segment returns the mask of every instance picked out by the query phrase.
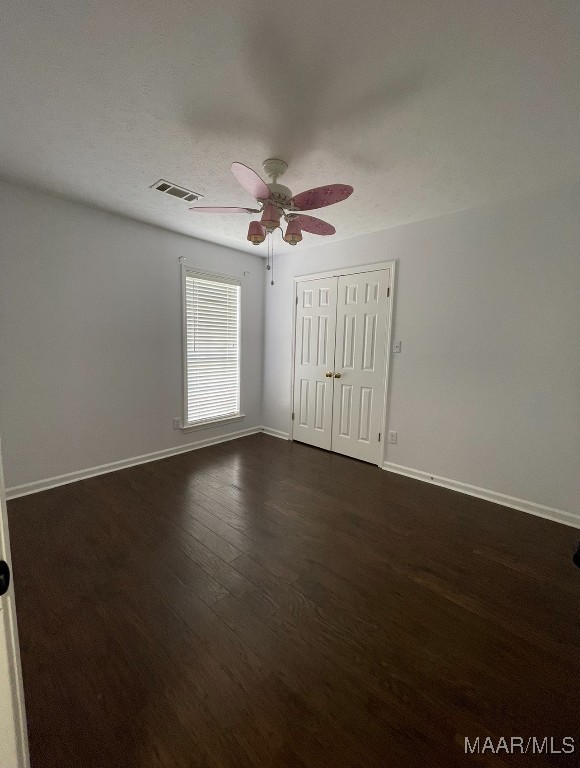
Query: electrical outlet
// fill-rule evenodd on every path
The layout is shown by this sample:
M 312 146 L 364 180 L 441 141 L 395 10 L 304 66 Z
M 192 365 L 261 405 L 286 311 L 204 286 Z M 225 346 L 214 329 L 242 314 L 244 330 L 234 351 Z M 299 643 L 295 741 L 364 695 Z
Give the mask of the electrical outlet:
M 178 418 L 174 418 L 173 421 L 173 428 L 177 430 L 178 429 L 180 429 L 180 419 Z
M 389 431 L 388 434 L 388 442 L 392 444 L 396 444 L 397 442 L 397 432 L 395 431 Z
M 400 341 L 395 341 L 394 344 L 394 351 L 395 353 L 399 353 L 401 352 L 402 342 Z

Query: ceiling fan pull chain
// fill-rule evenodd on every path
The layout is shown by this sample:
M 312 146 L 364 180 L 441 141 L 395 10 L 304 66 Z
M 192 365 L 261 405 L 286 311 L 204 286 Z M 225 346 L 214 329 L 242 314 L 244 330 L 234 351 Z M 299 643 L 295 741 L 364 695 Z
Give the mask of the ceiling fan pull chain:
M 272 241 L 272 248 L 271 261 L 272 265 L 271 278 L 271 286 L 275 285 L 274 284 L 274 244 Z
M 268 271 L 271 269 L 270 264 L 270 233 L 268 233 L 267 238 L 267 267 L 266 267 Z

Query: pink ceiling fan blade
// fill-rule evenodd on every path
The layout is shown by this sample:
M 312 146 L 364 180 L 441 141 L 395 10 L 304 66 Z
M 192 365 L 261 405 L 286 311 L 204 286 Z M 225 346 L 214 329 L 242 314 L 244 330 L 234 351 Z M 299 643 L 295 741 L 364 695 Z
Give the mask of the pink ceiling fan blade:
M 244 207 L 231 207 L 215 206 L 211 207 L 201 206 L 194 206 L 188 210 L 200 212 L 221 213 L 255 213 L 259 212 L 259 209 L 248 208 Z
M 290 203 L 296 208 L 301 211 L 312 210 L 334 204 L 342 201 L 348 198 L 353 192 L 353 187 L 342 184 L 333 184 L 308 190 L 293 197 Z
M 271 192 L 266 184 L 256 172 L 247 166 L 238 162 L 233 162 L 231 168 L 232 172 L 242 187 L 252 195 L 256 200 L 265 200 L 271 198 Z
M 291 220 L 297 223 L 301 230 L 318 235 L 332 235 L 336 233 L 335 227 L 328 223 L 318 218 L 306 215 L 298 215 Z

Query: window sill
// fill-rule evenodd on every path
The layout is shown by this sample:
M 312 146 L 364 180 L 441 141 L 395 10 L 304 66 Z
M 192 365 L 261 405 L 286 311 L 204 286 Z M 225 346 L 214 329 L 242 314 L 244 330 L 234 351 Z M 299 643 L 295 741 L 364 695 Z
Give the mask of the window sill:
M 181 430 L 186 432 L 201 430 L 210 428 L 233 422 L 236 422 L 245 419 L 245 414 L 237 414 L 237 415 L 214 419 L 197 423 L 189 424 L 180 427 Z

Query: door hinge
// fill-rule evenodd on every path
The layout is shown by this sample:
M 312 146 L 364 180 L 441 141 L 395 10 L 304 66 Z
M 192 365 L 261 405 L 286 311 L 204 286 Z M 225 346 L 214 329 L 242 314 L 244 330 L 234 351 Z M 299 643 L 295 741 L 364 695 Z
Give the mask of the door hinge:
M 296 305 L 298 305 L 298 296 L 296 296 Z
M 388 286 L 387 291 L 387 299 L 390 295 L 390 286 Z
M 291 415 L 291 419 L 293 422 L 295 418 L 295 414 L 293 411 Z
M 381 433 L 379 433 L 378 436 L 378 442 L 382 441 L 381 440 Z

